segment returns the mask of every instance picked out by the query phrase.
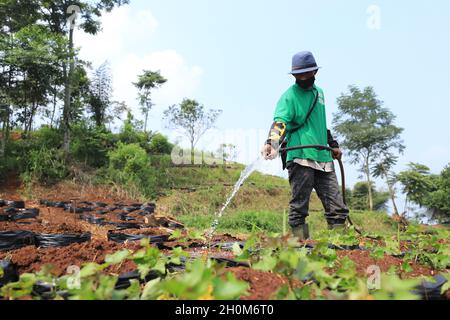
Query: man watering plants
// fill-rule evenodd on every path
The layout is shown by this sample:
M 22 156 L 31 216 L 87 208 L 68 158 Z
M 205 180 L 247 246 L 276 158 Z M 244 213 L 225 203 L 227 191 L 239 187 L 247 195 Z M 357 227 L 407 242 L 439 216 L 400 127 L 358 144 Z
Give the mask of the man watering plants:
M 309 238 L 309 229 L 306 220 L 308 216 L 309 202 L 312 189 L 315 190 L 323 205 L 327 222 L 330 229 L 344 229 L 349 211 L 340 193 L 337 179 L 334 168 L 333 159 L 340 159 L 342 155 L 339 145 L 333 138 L 326 124 L 326 116 L 323 91 L 315 83 L 315 76 L 319 68 L 311 52 L 304 51 L 293 56 L 291 73 L 297 81 L 281 97 L 278 101 L 274 115 L 274 120 L 269 133 L 269 137 L 262 151 L 265 159 L 273 159 L 277 157 L 280 146 L 283 142 L 289 147 L 304 145 L 328 145 L 333 151 L 310 148 L 293 150 L 281 155 L 283 162 L 283 169 L 287 168 L 292 194 L 289 210 L 289 224 L 295 237 L 303 240 Z

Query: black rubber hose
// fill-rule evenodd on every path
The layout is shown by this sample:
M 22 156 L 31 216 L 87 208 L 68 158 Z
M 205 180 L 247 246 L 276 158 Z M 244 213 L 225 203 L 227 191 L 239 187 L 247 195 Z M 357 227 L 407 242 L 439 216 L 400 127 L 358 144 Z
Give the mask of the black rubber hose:
M 296 146 L 284 148 L 280 148 L 279 152 L 285 152 L 295 150 L 313 148 L 320 150 L 327 150 L 332 152 L 333 148 L 327 146 L 321 145 L 305 145 L 301 146 Z M 337 158 L 339 165 L 340 169 L 341 177 L 342 195 L 344 204 L 347 205 L 346 196 L 345 177 L 345 173 L 343 164 L 341 160 Z M 348 214 L 347 218 L 348 222 L 355 228 L 355 231 L 362 235 L 362 231 L 357 228 L 352 221 L 349 214 Z

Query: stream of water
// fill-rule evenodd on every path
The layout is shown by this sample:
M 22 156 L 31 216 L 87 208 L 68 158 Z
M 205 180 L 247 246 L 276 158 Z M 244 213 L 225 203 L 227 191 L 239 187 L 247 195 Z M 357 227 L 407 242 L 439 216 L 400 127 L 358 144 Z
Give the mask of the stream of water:
M 241 173 L 240 177 L 234 186 L 234 187 L 221 209 L 216 213 L 210 229 L 207 233 L 207 238 L 211 239 L 215 233 L 219 224 L 220 220 L 222 217 L 224 212 L 243 184 L 246 180 L 251 174 L 264 160 L 264 156 L 260 156 L 244 169 Z

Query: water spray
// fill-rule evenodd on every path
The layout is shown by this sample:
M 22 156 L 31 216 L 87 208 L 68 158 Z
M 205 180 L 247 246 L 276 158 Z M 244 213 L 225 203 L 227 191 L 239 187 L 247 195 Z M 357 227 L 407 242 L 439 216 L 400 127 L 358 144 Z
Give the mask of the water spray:
M 236 183 L 230 195 L 220 210 L 216 213 L 210 229 L 206 232 L 207 242 L 207 246 L 203 249 L 210 247 L 211 241 L 213 236 L 217 230 L 218 225 L 221 218 L 225 210 L 228 206 L 239 190 L 242 185 L 255 169 L 264 158 L 262 155 L 253 162 L 242 171 L 239 179 Z M 280 144 L 278 148 L 278 153 L 283 152 L 302 149 L 314 148 L 318 150 L 326 150 L 332 152 L 333 148 L 327 146 L 321 145 L 309 145 L 295 146 L 283 148 L 282 149 Z M 341 182 L 343 202 L 347 205 L 346 197 L 345 178 L 345 173 L 343 164 L 341 160 L 337 158 L 340 168 Z M 361 230 L 355 226 L 349 215 L 348 214 L 347 219 L 348 223 L 354 227 L 355 231 L 361 235 L 363 234 Z

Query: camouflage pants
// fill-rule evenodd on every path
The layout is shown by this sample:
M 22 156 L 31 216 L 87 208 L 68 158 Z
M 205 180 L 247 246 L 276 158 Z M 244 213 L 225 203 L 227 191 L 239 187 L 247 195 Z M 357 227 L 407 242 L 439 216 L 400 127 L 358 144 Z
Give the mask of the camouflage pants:
M 343 200 L 341 193 L 339 191 L 339 186 L 335 172 L 324 172 L 300 165 L 293 162 L 289 162 L 287 167 L 289 174 L 289 178 L 292 194 L 292 198 L 290 202 L 289 219 L 289 226 L 294 227 L 304 224 L 309 210 L 309 202 L 312 190 L 314 188 L 323 205 L 325 212 L 325 217 L 329 225 L 338 224 L 344 224 L 349 212 L 349 211 Z

